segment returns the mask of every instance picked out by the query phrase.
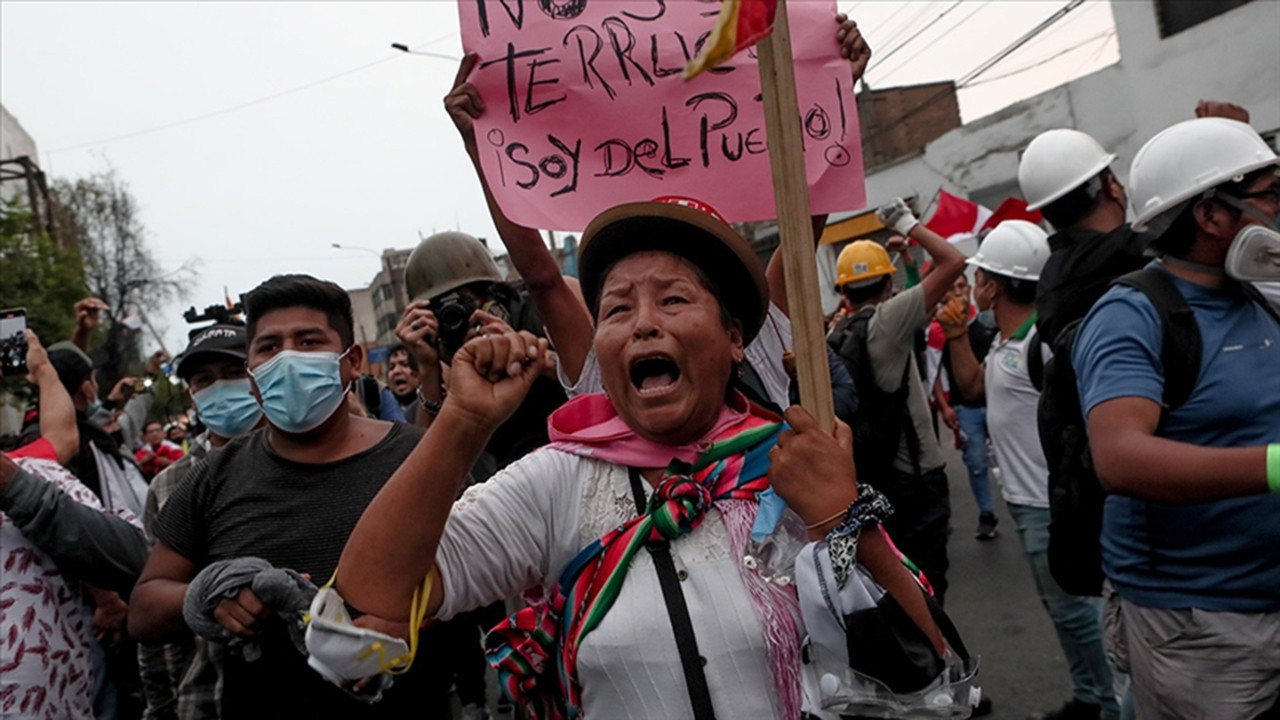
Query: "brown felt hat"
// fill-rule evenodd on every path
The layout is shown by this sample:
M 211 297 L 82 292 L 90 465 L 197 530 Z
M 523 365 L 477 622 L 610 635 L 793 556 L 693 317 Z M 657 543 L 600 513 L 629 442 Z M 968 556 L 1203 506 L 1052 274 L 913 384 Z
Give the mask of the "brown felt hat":
M 742 324 L 745 344 L 750 343 L 759 331 L 768 312 L 769 292 L 763 266 L 751 247 L 738 233 L 711 211 L 691 206 L 697 203 L 661 201 L 624 203 L 606 210 L 593 219 L 583 233 L 580 249 L 579 278 L 586 301 L 594 318 L 598 312 L 599 299 L 606 272 L 615 263 L 631 254 L 647 251 L 669 252 L 685 259 L 708 275 L 720 289 L 721 299 L 733 317 Z

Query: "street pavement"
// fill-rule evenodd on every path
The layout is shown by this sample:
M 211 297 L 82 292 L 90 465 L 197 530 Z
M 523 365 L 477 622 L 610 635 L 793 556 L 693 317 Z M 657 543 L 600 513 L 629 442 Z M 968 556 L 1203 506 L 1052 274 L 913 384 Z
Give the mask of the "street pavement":
M 954 450 L 951 432 L 944 427 L 941 436 L 950 489 L 953 531 L 948 542 L 950 565 L 946 608 L 971 652 L 981 655 L 980 683 L 993 704 L 992 720 L 1023 720 L 1030 714 L 1056 708 L 1071 697 L 1067 665 L 1048 616 L 1038 597 L 1028 564 L 1020 548 L 1017 533 L 994 478 L 992 489 L 999 519 L 999 537 L 986 542 L 974 539 L 978 512 L 959 451 Z

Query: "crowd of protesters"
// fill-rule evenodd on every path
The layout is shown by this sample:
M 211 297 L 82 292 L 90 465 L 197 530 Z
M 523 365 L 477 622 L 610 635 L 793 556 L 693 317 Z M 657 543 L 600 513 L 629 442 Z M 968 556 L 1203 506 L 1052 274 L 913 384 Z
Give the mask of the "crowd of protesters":
M 744 238 L 697 200 L 635 202 L 603 210 L 584 232 L 577 278 L 563 276 L 537 230 L 510 222 L 485 186 L 492 217 L 519 278 L 504 277 L 482 242 L 456 231 L 426 237 L 407 261 L 405 310 L 380 379 L 355 336 L 350 297 L 336 284 L 300 273 L 270 277 L 244 295 L 242 311 L 195 328 L 177 359 L 153 354 L 140 374 L 100 388 L 90 337 L 104 305 L 91 297 L 66 310 L 77 318 L 74 337 L 53 343 L 26 332 L 26 364 L 36 397 L 23 432 L 0 457 L 0 716 L 25 718 L 488 717 L 495 675 L 509 710 L 531 718 L 712 718 L 960 717 L 990 713 L 973 656 L 944 610 L 952 520 L 948 480 L 933 412 L 955 433 L 979 513 L 976 538 L 998 539 L 992 484 L 997 483 L 1069 669 L 1070 698 L 1042 718 L 1253 718 L 1280 717 L 1280 161 L 1234 104 L 1202 102 L 1195 115 L 1153 136 L 1135 156 L 1126 189 L 1111 168 L 1116 157 L 1077 129 L 1047 131 L 1025 148 L 1018 177 L 1029 216 L 996 224 L 971 258 L 924 225 L 901 199 L 876 211 L 893 240 L 848 243 L 836 263 L 841 312 L 830 319 L 826 348 L 837 428 L 823 429 L 797 402 L 791 315 L 780 256 L 763 267 Z M 466 57 L 445 105 L 481 178 L 473 120 L 485 111 Z M 161 416 L 147 388 L 164 371 L 184 386 L 192 420 Z M 854 22 L 838 16 L 838 38 L 857 78 L 872 54 Z

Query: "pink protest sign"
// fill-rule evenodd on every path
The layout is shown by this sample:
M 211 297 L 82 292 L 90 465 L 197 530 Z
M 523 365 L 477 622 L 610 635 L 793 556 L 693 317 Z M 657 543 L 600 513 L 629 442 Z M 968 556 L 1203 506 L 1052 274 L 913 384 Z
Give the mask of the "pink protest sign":
M 483 171 L 503 211 L 513 221 L 533 228 L 581 230 L 596 213 L 619 203 L 676 195 L 701 199 L 732 223 L 776 217 L 759 77 L 754 50 L 739 54 L 727 64 L 686 82 L 680 76 L 685 65 L 707 39 L 721 3 L 713 0 L 459 0 L 463 46 L 481 59 L 471 76 L 487 106 L 475 124 Z M 812 212 L 825 213 L 865 207 L 865 193 L 859 127 L 849 63 L 838 55 L 834 1 L 793 2 L 788 5 Z

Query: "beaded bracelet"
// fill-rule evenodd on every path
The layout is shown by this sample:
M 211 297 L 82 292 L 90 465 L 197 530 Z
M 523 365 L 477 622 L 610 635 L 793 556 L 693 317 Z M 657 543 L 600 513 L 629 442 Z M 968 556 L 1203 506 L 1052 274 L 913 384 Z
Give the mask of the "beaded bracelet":
M 421 385 L 416 391 L 419 402 L 424 411 L 434 417 L 440 412 L 444 400 L 447 395 L 446 391 L 442 386 L 441 391 L 441 399 L 438 401 L 431 401 L 426 398 L 422 391 Z

